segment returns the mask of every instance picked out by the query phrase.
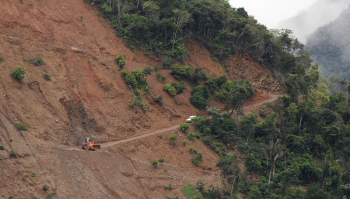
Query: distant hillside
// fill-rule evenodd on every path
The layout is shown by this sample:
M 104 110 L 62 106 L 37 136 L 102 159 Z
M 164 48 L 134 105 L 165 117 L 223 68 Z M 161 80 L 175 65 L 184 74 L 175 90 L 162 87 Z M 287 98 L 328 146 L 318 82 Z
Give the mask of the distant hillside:
M 282 21 L 278 23 L 277 28 L 282 29 L 289 29 L 293 31 L 295 36 L 303 43 L 305 43 L 308 36 L 319 27 L 320 27 L 334 20 L 338 17 L 342 10 L 348 7 L 350 0 L 318 0 L 312 5 L 308 9 L 304 10 L 295 16 L 291 18 Z
M 340 16 L 333 22 L 326 25 L 318 29 L 312 34 L 311 34 L 307 40 L 306 45 L 307 50 L 312 53 L 312 57 L 315 61 L 319 63 L 321 70 L 325 76 L 327 76 L 334 73 L 346 79 L 350 80 L 350 74 L 349 70 L 350 66 L 350 46 L 349 48 L 350 40 L 348 34 L 350 30 L 350 7 L 342 12 Z

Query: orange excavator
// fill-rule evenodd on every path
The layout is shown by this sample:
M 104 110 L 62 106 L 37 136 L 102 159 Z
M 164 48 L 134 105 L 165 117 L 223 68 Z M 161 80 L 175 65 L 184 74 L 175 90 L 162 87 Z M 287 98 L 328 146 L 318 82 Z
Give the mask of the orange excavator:
M 82 149 L 94 151 L 97 149 L 101 149 L 100 145 L 96 144 L 92 141 L 91 142 L 90 138 L 86 138 L 82 145 Z

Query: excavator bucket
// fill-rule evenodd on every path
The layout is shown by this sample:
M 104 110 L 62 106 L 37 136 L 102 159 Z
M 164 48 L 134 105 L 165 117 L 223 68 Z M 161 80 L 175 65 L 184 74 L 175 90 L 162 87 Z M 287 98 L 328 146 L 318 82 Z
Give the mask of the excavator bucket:
M 93 149 L 101 149 L 100 145 L 94 144 L 93 147 Z

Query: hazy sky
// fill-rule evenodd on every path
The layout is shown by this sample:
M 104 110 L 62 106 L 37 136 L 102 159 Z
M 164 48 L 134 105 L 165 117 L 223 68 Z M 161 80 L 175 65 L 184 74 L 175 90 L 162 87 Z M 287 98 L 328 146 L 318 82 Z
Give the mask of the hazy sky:
M 268 28 L 275 28 L 276 24 L 280 21 L 291 17 L 295 15 L 300 11 L 307 8 L 317 0 L 229 0 L 230 4 L 235 8 L 244 7 L 246 11 L 247 11 L 249 15 L 253 15 L 255 19 L 257 19 L 259 23 L 264 25 Z

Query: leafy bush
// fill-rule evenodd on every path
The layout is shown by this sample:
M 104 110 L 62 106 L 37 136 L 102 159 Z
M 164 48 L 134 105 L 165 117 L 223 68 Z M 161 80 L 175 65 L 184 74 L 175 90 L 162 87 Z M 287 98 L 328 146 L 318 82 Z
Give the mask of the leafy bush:
M 157 168 L 158 166 L 158 160 L 152 160 L 152 162 L 151 162 L 154 168 Z
M 35 65 L 35 66 L 46 65 L 46 63 L 39 57 L 37 56 L 35 57 L 30 60 L 29 59 L 30 63 L 31 63 Z
M 11 149 L 9 155 L 11 157 L 16 158 L 18 154 L 17 153 L 17 152 Z
M 43 76 L 46 80 L 51 81 L 51 77 L 46 71 L 45 73 L 44 71 Z
M 174 134 L 173 133 L 170 137 L 171 140 L 177 140 L 178 139 L 178 135 Z
M 49 189 L 49 185 L 45 184 L 44 183 L 43 188 L 44 191 L 48 191 Z
M 178 95 L 186 92 L 187 90 L 186 86 L 183 84 L 178 82 L 177 82 L 170 83 L 172 84 L 170 85 L 176 89 L 176 94 Z
M 160 74 L 161 73 L 156 73 L 157 80 L 158 79 L 160 79 L 163 83 L 166 79 L 166 77 Z
M 190 141 L 194 141 L 196 138 L 199 139 L 200 139 L 200 135 L 196 133 L 191 132 L 188 136 L 188 138 Z
M 170 145 L 175 146 L 177 145 L 176 141 L 172 141 L 171 143 L 170 141 Z
M 209 78 L 207 73 L 201 68 L 196 68 L 192 78 L 193 82 L 198 83 L 200 81 L 204 81 L 204 82 L 208 80 Z
M 169 185 L 164 186 L 165 190 L 172 190 L 172 184 L 167 184 Z
M 151 75 L 153 73 L 153 69 L 149 66 L 147 67 L 143 70 L 143 74 L 144 73 L 148 75 Z
M 193 148 L 195 147 L 189 147 L 189 152 L 192 153 L 197 154 L 198 152 Z
M 36 177 L 36 172 L 34 172 L 36 171 L 32 172 L 31 176 L 34 177 Z
M 2 145 L 0 145 L 0 150 L 5 150 L 5 147 Z
M 180 125 L 180 130 L 184 132 L 184 133 L 188 133 L 187 132 L 190 127 L 190 124 L 186 123 L 184 123 Z
M 184 140 L 183 143 L 184 146 L 188 145 L 187 144 L 187 140 Z
M 200 165 L 200 161 L 196 158 L 192 158 L 192 163 L 197 166 L 199 166 Z
M 171 96 L 175 96 L 176 94 L 176 89 L 169 84 L 165 84 L 167 85 L 164 85 L 164 90 L 168 92 Z
M 121 69 L 124 68 L 125 64 L 126 66 L 126 61 L 124 56 L 122 55 L 117 55 L 116 58 L 117 61 L 119 66 Z
M 162 102 L 163 98 L 161 94 L 160 96 L 156 97 L 153 98 L 155 102 L 159 104 L 160 105 L 162 105 Z
M 197 152 L 196 159 L 198 159 L 200 161 L 202 161 L 203 155 L 200 151 L 198 154 Z
M 181 190 L 183 194 L 184 194 L 187 199 L 191 199 L 195 196 L 197 195 L 197 191 L 195 186 L 190 184 L 185 184 L 182 189 L 183 190 Z
M 159 71 L 161 67 L 159 65 L 155 65 L 157 66 L 154 66 L 154 71 Z
M 187 79 L 191 77 L 191 75 L 194 71 L 192 67 L 189 65 L 190 66 L 185 66 L 181 67 L 178 65 L 176 65 L 170 73 L 171 74 L 175 77 L 174 78 L 178 79 L 179 80 L 183 78 L 187 78 Z
M 0 57 L 0 63 L 4 61 L 4 59 Z
M 163 83 L 166 79 L 166 77 L 165 76 L 161 76 L 160 78 L 162 81 Z
M 18 130 L 22 130 L 27 131 L 28 130 L 26 126 L 24 125 L 26 124 L 20 123 L 16 123 L 17 127 Z
M 16 79 L 20 82 L 22 81 L 22 79 L 26 76 L 24 76 L 26 72 L 25 71 L 22 67 L 16 67 L 12 73 L 11 74 L 12 77 Z
M 163 163 L 167 160 L 164 158 L 160 158 L 159 161 L 161 163 Z

